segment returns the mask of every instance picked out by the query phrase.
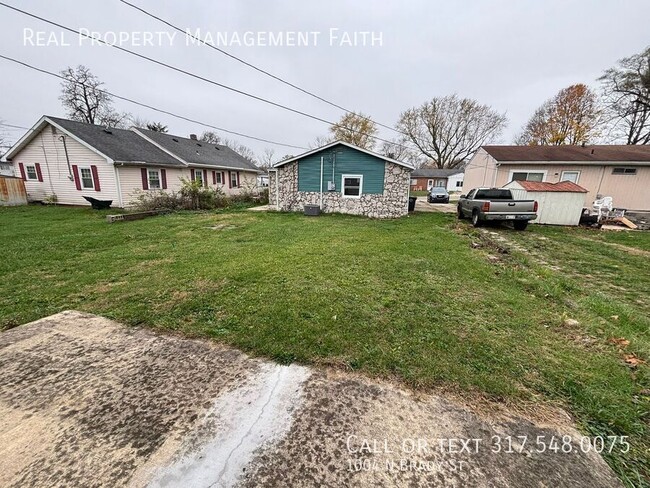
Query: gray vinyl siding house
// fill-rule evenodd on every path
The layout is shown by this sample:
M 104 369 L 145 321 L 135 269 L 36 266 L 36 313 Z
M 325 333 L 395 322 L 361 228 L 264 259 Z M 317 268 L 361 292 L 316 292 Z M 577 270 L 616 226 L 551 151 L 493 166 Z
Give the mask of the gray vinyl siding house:
M 337 141 L 295 157 L 279 162 L 269 172 L 269 198 L 271 207 L 284 211 L 302 211 L 305 205 L 318 205 L 322 211 L 360 215 L 377 218 L 396 218 L 407 214 L 410 176 L 413 167 L 409 164 L 386 157 L 344 142 Z

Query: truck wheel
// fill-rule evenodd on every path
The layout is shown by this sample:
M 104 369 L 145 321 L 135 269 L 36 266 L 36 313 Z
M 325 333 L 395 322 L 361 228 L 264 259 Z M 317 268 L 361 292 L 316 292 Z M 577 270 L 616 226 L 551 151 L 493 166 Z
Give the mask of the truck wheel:
M 461 208 L 460 206 L 461 205 L 457 206 L 457 216 L 459 220 L 463 220 L 465 218 Z
M 516 221 L 514 222 L 513 223 L 514 229 L 518 231 L 523 231 L 527 228 L 528 224 L 528 222 L 526 221 Z
M 472 213 L 472 223 L 474 227 L 478 227 L 482 225 L 483 222 L 482 221 L 480 218 L 479 211 L 476 209 L 474 209 Z

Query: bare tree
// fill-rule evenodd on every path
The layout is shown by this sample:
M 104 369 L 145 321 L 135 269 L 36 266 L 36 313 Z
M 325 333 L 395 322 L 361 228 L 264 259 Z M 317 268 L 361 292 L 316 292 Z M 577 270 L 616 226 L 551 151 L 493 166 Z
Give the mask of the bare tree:
M 372 150 L 375 144 L 374 137 L 378 130 L 376 124 L 367 116 L 361 113 L 348 112 L 335 124 L 329 128 L 335 140 L 347 142 L 361 148 Z
M 454 168 L 462 164 L 467 159 L 482 145 L 494 141 L 502 132 L 507 124 L 507 118 L 490 107 L 468 98 L 461 99 L 456 95 L 434 98 L 420 106 L 412 108 L 402 113 L 396 127 L 399 131 L 403 132 L 422 155 L 431 160 L 439 168 Z
M 212 131 L 204 131 L 201 135 L 199 139 L 202 141 L 213 144 L 220 144 L 221 138 L 216 132 Z
M 266 148 L 262 156 L 259 160 L 259 166 L 262 168 L 269 168 L 273 166 L 277 162 L 277 158 L 275 155 L 275 150 L 271 148 Z
M 526 145 L 577 145 L 591 142 L 599 136 L 600 112 L 596 95 L 585 84 L 576 84 L 563 89 L 537 109 L 524 127 L 521 134 L 515 139 L 515 144 Z
M 390 141 L 384 142 L 382 144 L 380 152 L 385 156 L 401 161 L 407 162 L 412 164 L 416 167 L 420 167 L 423 163 L 422 157 L 419 157 L 419 153 L 410 141 L 404 138 L 400 138 L 398 139 L 391 139 Z
M 331 137 L 325 136 L 317 136 L 312 142 L 308 144 L 308 148 L 311 149 L 315 149 L 326 145 L 329 144 L 335 140 Z
M 629 144 L 650 144 L 650 46 L 644 52 L 620 60 L 617 67 L 609 68 L 599 79 L 602 84 L 602 96 L 605 107 L 605 114 L 612 140 L 619 141 Z
M 151 123 L 147 123 L 146 128 L 149 130 L 156 132 L 167 133 L 168 131 L 168 127 L 160 122 L 149 122 Z
M 150 120 L 143 118 L 139 116 L 131 116 L 129 120 L 131 126 L 137 128 L 141 128 L 146 129 L 147 125 L 151 123 Z
M 125 126 L 130 114 L 116 112 L 112 106 L 112 97 L 102 89 L 103 83 L 84 66 L 80 65 L 75 69 L 69 67 L 60 74 L 66 79 L 62 83 L 62 92 L 59 98 L 67 111 L 67 115 L 73 120 L 94 124 L 105 125 L 111 127 Z

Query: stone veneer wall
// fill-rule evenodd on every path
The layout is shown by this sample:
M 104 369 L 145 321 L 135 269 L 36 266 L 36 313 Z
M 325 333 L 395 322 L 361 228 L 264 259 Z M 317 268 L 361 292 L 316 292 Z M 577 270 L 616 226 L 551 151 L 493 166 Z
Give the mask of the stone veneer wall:
M 340 189 L 329 193 L 325 188 L 322 196 L 323 212 L 362 215 L 375 218 L 397 218 L 407 214 L 410 178 L 411 171 L 403 166 L 392 163 L 386 162 L 383 194 L 364 194 L 359 198 L 343 198 Z M 320 205 L 320 192 L 298 192 L 298 162 L 292 162 L 269 174 L 269 203 L 271 207 L 284 211 L 302 211 L 305 205 Z M 276 175 L 280 184 L 276 186 Z

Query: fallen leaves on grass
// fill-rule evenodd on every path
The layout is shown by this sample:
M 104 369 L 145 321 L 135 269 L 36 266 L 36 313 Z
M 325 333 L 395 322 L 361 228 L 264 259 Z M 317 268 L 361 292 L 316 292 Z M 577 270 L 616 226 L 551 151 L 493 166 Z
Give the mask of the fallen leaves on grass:
M 575 327 L 580 325 L 580 322 L 574 319 L 568 318 L 564 318 L 566 319 L 563 319 L 562 325 L 566 327 Z
M 636 368 L 637 366 L 641 364 L 645 364 L 645 361 L 639 358 L 634 354 L 627 354 L 623 356 L 625 363 L 632 368 Z
M 608 342 L 612 344 L 617 345 L 622 348 L 623 348 L 627 347 L 630 343 L 631 342 L 623 337 L 617 338 L 611 337 L 613 338 L 608 339 Z

